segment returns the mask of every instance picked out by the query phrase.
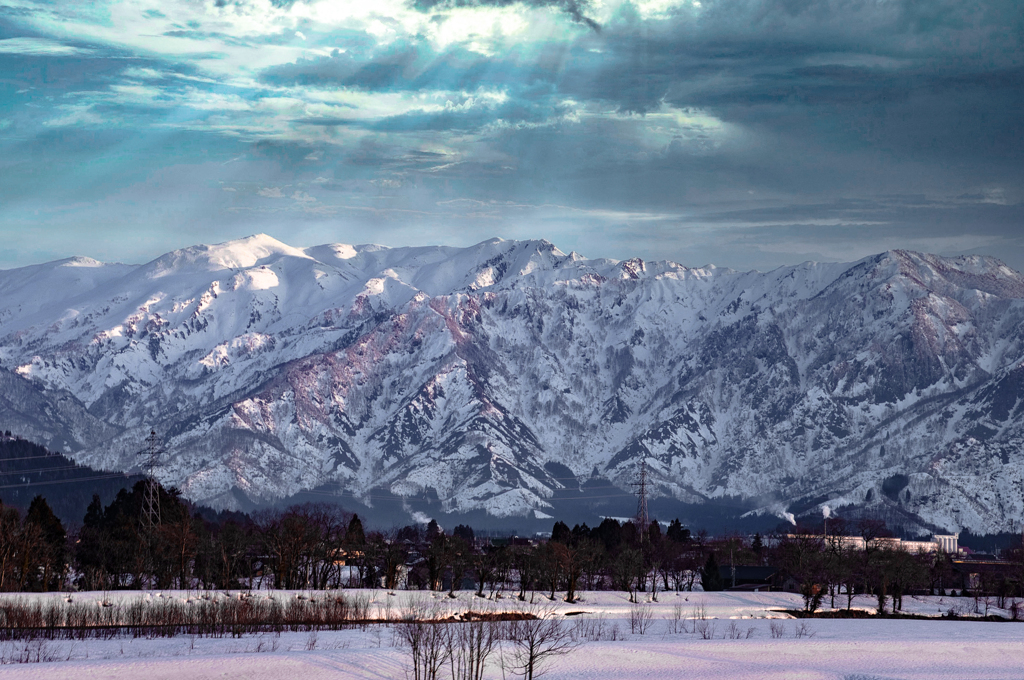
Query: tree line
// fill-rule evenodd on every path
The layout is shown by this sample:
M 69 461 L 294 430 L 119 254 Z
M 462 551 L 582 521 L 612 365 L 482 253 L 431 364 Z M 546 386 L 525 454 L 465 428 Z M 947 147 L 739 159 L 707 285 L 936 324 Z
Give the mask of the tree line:
M 841 518 L 830 521 L 831 534 L 825 535 L 806 530 L 798 530 L 780 537 L 772 551 L 771 562 L 778 567 L 789 588 L 802 594 L 805 612 L 814 612 L 828 599 L 829 607 L 851 609 L 854 595 L 867 594 L 876 598 L 878 614 L 901 612 L 904 598 L 908 594 L 970 595 L 977 597 L 993 598 L 998 607 L 1008 609 L 1007 600 L 1014 598 L 1012 610 L 1016 611 L 1015 598 L 1024 596 L 1024 551 L 1020 546 L 1005 552 L 1003 560 L 975 565 L 943 552 L 911 552 L 888 540 L 892 535 L 881 520 L 864 519 L 851 525 Z M 864 538 L 863 547 L 845 539 L 852 535 Z
M 702 530 L 694 534 L 677 519 L 664 526 L 656 521 L 643 528 L 607 517 L 596 527 L 555 522 L 548 540 L 517 538 L 477 540 L 471 527 L 460 524 L 447 533 L 436 522 L 368 532 L 358 516 L 332 504 L 307 504 L 253 513 L 214 512 L 192 506 L 174 489 L 159 488 L 161 525 L 150 532 L 140 520 L 146 482 L 141 480 L 130 489 L 122 489 L 106 507 L 95 495 L 79 527 L 69 532 L 41 495 L 34 498 L 24 514 L 0 503 L 0 591 L 97 590 L 158 588 L 205 589 L 329 589 L 349 587 L 381 587 L 449 591 L 473 588 L 479 596 L 511 593 L 524 600 L 539 593 L 574 601 L 581 590 L 613 589 L 629 593 L 629 599 L 656 598 L 661 590 L 720 590 L 732 585 L 736 567 L 766 567 L 773 586 L 801 592 L 808 612 L 828 604 L 851 607 L 854 594 L 873 594 L 881 611 L 900 611 L 905 593 L 973 590 L 1003 598 L 1024 594 L 1024 553 L 1017 549 L 1004 568 L 967 585 L 949 555 L 930 553 L 917 555 L 890 547 L 883 524 L 866 520 L 852 526 L 834 519 L 829 537 L 798 529 L 786 534 L 712 537 Z M 853 533 L 865 537 L 867 549 L 857 549 L 840 537 Z

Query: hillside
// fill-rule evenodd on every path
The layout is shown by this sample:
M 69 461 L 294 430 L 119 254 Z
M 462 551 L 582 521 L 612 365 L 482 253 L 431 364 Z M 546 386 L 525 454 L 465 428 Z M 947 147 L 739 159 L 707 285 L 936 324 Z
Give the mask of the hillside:
M 946 258 L 904 251 L 887 252 L 850 264 L 807 263 L 760 274 L 663 262 L 590 260 L 543 241 L 489 241 L 467 248 L 327 245 L 301 249 L 258 235 L 234 242 L 176 250 L 144 265 L 104 264 L 81 257 L 0 273 L 0 375 L 37 403 L 0 399 L 0 426 L 25 431 L 96 469 L 133 470 L 142 439 L 154 427 L 168 449 L 158 475 L 196 501 L 230 509 L 271 502 L 312 489 L 371 505 L 377 500 L 430 512 L 485 512 L 494 517 L 544 516 L 578 501 L 594 512 L 635 508 L 629 492 L 641 459 L 646 460 L 656 495 L 687 507 L 727 505 L 770 515 L 821 512 L 821 506 L 872 508 L 913 527 L 994 531 L 1024 519 L 1021 398 L 1024 277 L 991 257 Z
M 43 496 L 54 512 L 66 526 L 80 525 L 94 494 L 99 495 L 103 504 L 109 504 L 120 489 L 132 487 L 141 477 L 134 475 L 98 471 L 85 466 L 81 466 L 58 452 L 52 452 L 43 447 L 16 436 L 0 435 L 0 503 L 26 510 L 36 494 Z

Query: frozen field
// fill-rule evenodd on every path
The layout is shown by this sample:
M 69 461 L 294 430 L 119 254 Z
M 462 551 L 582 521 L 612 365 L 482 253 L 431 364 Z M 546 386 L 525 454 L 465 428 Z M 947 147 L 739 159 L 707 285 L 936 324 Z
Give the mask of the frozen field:
M 659 593 L 660 602 L 651 604 L 652 622 L 645 634 L 630 633 L 630 606 L 622 592 L 584 593 L 581 603 L 555 605 L 556 617 L 579 611 L 567 618 L 570 626 L 584 619 L 600 620 L 604 629 L 600 640 L 587 642 L 571 655 L 553 660 L 544 676 L 554 680 L 576 678 L 701 678 L 728 679 L 781 678 L 854 680 L 927 679 L 1018 679 L 1024 677 L 1024 623 L 993 623 L 974 621 L 875 620 L 794 620 L 772 610 L 801 606 L 798 595 L 779 593 Z M 374 625 L 366 629 L 253 635 L 239 638 L 126 639 L 46 642 L 40 651 L 52 662 L 0 666 L 0 678 L 195 680 L 234 678 L 323 680 L 405 678 L 407 654 L 396 646 L 392 628 Z M 953 607 L 964 613 L 974 610 L 973 598 L 905 598 L 905 611 L 936 615 Z M 362 591 L 379 613 L 397 615 L 410 597 L 431 597 L 423 593 Z M 506 608 L 507 600 L 492 604 L 462 591 L 454 601 L 440 595 L 436 599 L 454 611 Z M 684 633 L 675 620 L 677 610 L 688 620 L 702 603 L 715 639 L 703 639 L 689 620 Z M 157 597 L 187 599 L 196 593 L 172 592 Z M 854 606 L 872 609 L 873 599 L 860 596 Z M 110 593 L 106 597 L 136 599 L 140 593 Z M 103 599 L 104 594 L 73 594 L 75 599 Z M 501 678 L 501 671 L 495 664 L 484 677 Z M 297 593 L 275 593 L 274 597 L 295 597 Z M 15 643 L 0 643 L 9 651 Z M 537 603 L 548 601 L 538 594 Z

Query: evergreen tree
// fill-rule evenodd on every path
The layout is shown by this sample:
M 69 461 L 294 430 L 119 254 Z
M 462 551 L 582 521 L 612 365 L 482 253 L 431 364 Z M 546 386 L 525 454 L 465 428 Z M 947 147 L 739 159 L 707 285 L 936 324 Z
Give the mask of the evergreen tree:
M 99 495 L 93 493 L 92 500 L 88 506 L 83 521 L 84 526 L 90 528 L 97 528 L 103 523 L 103 506 Z
M 619 522 L 612 518 L 605 518 L 598 527 L 593 530 L 592 534 L 594 538 L 602 543 L 605 549 L 608 554 L 616 554 L 621 541 L 622 528 Z
M 720 573 L 718 564 L 714 552 L 711 552 L 704 566 L 701 570 L 701 583 L 704 591 L 709 592 L 716 591 L 720 591 L 724 589 L 724 584 Z
M 572 533 L 573 542 L 578 543 L 586 539 L 590 539 L 592 532 L 586 523 L 581 524 L 583 525 L 577 524 L 573 526 Z
M 75 556 L 81 578 L 78 584 L 80 588 L 87 590 L 98 590 L 106 587 L 106 551 L 104 526 L 104 514 L 102 502 L 98 494 L 94 494 L 92 500 L 87 509 L 75 548 Z
M 24 523 L 37 527 L 42 543 L 38 555 L 37 564 L 41 573 L 32 575 L 33 587 L 46 591 L 62 588 L 67 569 L 66 530 L 47 502 L 41 495 L 36 495 L 31 502 Z
M 690 533 L 689 529 L 683 527 L 678 517 L 670 523 L 666 532 L 666 536 L 668 539 L 677 543 L 687 543 L 690 539 Z
M 563 521 L 559 521 L 554 524 L 550 541 L 558 543 L 567 544 L 571 541 L 572 535 L 571 531 L 567 525 Z
M 365 545 L 366 541 L 365 535 L 362 523 L 357 514 L 354 514 L 348 525 L 346 535 L 345 542 L 352 546 L 361 546 Z
M 656 520 L 652 520 L 647 530 L 647 540 L 650 546 L 653 548 L 660 546 L 662 539 L 662 535 L 660 523 Z

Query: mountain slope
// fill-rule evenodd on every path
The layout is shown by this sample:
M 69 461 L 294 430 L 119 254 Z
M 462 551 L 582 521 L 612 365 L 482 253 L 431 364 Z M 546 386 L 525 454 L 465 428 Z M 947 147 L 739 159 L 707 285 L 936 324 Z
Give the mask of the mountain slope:
M 47 395 L 75 395 L 78 401 L 35 428 L 58 432 L 79 461 L 98 467 L 131 470 L 141 440 L 152 426 L 164 436 L 168 451 L 159 475 L 198 501 L 232 507 L 240 496 L 263 503 L 329 484 L 362 498 L 378 487 L 406 498 L 436 498 L 445 511 L 484 510 L 498 516 L 543 512 L 551 501 L 591 479 L 608 478 L 625 490 L 645 458 L 658 494 L 692 503 L 741 496 L 754 508 L 777 512 L 787 506 L 884 505 L 919 525 L 993 530 L 1024 517 L 1020 405 L 1024 278 L 992 257 L 946 258 L 894 250 L 851 264 L 807 263 L 763 273 L 686 267 L 670 262 L 590 260 L 542 241 L 488 241 L 469 248 L 324 245 L 300 250 L 263 235 L 224 244 L 186 248 L 140 266 L 106 265 L 81 258 L 0 273 L 0 365 Z M 897 495 L 885 481 L 896 475 L 909 478 Z

